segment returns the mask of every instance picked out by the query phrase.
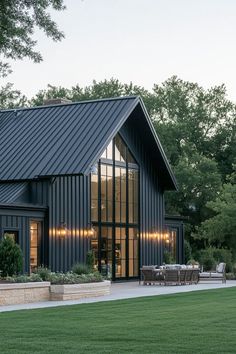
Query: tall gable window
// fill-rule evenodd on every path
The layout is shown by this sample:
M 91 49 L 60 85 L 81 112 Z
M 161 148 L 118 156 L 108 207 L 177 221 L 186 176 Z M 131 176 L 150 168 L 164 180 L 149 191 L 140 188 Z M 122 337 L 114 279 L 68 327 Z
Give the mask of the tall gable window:
M 138 276 L 138 230 L 139 218 L 138 213 L 139 183 L 139 170 L 138 165 L 128 147 L 118 133 L 105 150 L 100 159 L 95 173 L 91 175 L 91 220 L 96 230 L 96 236 L 92 242 L 92 247 L 96 256 L 96 262 L 98 269 L 104 273 L 110 273 L 113 278 L 125 278 Z

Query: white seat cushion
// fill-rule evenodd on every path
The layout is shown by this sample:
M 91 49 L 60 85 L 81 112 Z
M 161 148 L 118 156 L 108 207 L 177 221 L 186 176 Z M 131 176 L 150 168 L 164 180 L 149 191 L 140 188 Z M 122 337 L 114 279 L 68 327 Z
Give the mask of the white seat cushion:
M 203 272 L 199 274 L 199 277 L 202 278 L 222 278 L 223 276 L 223 274 L 222 273 L 212 272 Z
M 142 268 L 140 269 L 147 270 L 154 270 L 156 266 L 142 266 Z
M 224 269 L 224 263 L 219 263 L 216 268 L 216 271 L 219 273 L 223 273 Z

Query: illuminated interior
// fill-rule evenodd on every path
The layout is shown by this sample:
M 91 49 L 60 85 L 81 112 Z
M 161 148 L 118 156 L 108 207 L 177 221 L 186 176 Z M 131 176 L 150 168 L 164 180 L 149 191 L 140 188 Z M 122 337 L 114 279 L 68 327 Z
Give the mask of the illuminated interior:
M 173 230 L 169 230 L 168 233 L 166 233 L 163 240 L 164 242 L 164 251 L 168 252 L 173 263 L 176 263 L 176 259 L 177 253 L 176 246 L 177 234 L 177 230 L 171 229 Z
M 39 246 L 38 248 L 39 242 L 40 224 L 40 222 L 32 221 L 30 223 L 30 273 L 34 271 L 40 264 L 39 263 Z
M 103 274 L 108 274 L 114 278 L 138 277 L 138 225 L 139 221 L 138 212 L 138 197 L 139 193 L 138 186 L 139 171 L 138 166 L 128 148 L 120 136 L 118 134 L 108 146 L 102 155 L 97 165 L 96 172 L 91 175 L 91 219 L 95 229 L 95 235 L 91 242 L 95 257 L 95 265 Z

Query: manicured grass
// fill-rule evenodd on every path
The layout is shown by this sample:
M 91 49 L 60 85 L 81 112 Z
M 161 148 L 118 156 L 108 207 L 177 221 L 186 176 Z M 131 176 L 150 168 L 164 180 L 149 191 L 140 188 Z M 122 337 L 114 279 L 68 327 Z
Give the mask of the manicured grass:
M 0 314 L 0 353 L 45 353 L 91 353 L 95 354 L 112 353 L 118 354 L 123 353 L 158 353 L 162 354 L 169 353 L 179 353 L 183 354 L 202 353 L 211 354 L 236 353 L 236 288 L 223 289 L 165 296 L 149 297 L 135 299 L 87 304 L 46 309 L 9 312 Z

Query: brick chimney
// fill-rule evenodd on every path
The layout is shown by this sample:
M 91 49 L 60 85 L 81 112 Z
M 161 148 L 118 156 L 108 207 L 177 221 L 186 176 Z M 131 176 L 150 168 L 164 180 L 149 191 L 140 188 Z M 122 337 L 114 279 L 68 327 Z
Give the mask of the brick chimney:
M 72 101 L 68 99 L 64 98 L 51 98 L 53 99 L 48 99 L 44 100 L 43 104 L 46 105 L 52 105 L 67 104 L 72 103 Z

